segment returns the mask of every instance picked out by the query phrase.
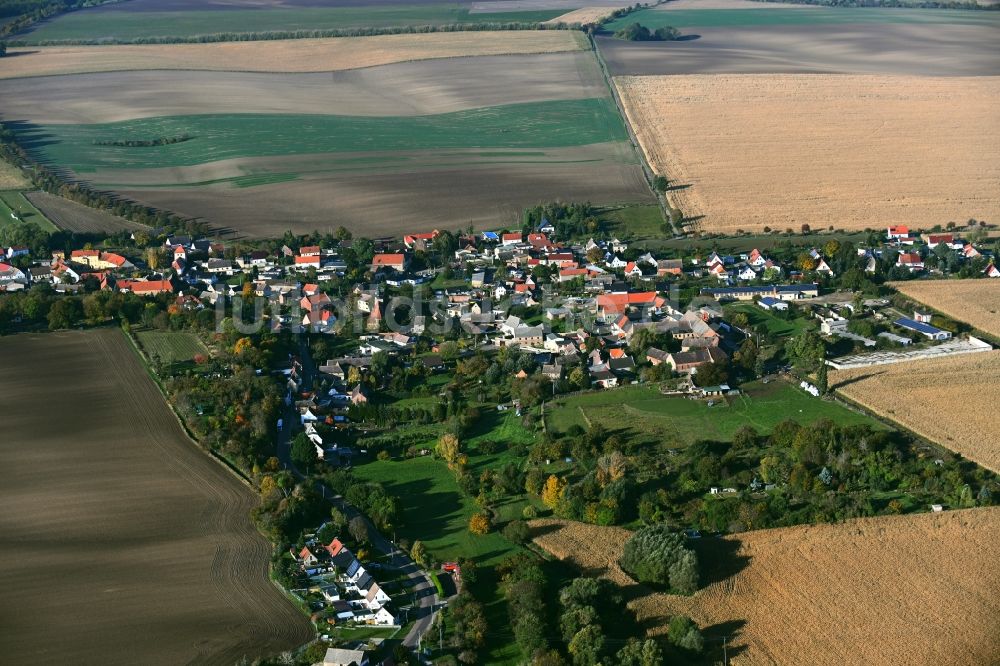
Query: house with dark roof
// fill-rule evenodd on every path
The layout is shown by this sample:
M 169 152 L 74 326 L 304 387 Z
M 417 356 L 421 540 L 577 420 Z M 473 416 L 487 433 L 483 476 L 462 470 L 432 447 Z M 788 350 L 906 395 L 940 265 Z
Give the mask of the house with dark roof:
M 952 333 L 937 328 L 927 323 L 908 318 L 899 318 L 893 322 L 894 325 L 920 334 L 931 340 L 939 341 L 948 339 L 952 337 Z

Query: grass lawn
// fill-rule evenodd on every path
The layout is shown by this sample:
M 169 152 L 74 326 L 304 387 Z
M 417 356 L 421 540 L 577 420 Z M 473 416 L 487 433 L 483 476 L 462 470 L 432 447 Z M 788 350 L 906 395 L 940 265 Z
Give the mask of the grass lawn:
M 397 536 L 413 541 L 420 538 L 436 558 L 444 561 L 463 557 L 473 558 L 482 565 L 493 565 L 518 549 L 496 532 L 482 536 L 472 535 L 467 528 L 469 518 L 478 511 L 475 503 L 460 492 L 453 475 L 444 463 L 429 456 L 404 460 L 374 461 L 355 465 L 354 471 L 359 478 L 379 482 L 391 493 L 401 498 L 404 506 L 403 524 L 397 531 Z
M 610 432 L 616 432 L 649 444 L 687 445 L 697 440 L 728 441 L 741 426 L 750 425 L 762 434 L 768 434 L 779 422 L 790 419 L 806 425 L 826 417 L 840 424 L 865 424 L 877 428 L 885 428 L 880 423 L 833 402 L 817 399 L 784 381 L 775 380 L 767 384 L 754 382 L 744 385 L 745 395 L 724 400 L 717 398 L 714 406 L 709 408 L 706 401 L 664 396 L 653 386 L 629 386 L 613 390 L 576 395 L 550 404 L 546 416 L 548 427 L 565 432 L 572 424 L 588 428 L 588 421 L 601 424 Z
M 260 114 L 215 114 L 150 118 L 111 123 L 72 125 L 47 125 L 23 134 L 24 144 L 50 161 L 84 173 L 100 169 L 139 169 L 187 166 L 233 158 L 348 152 L 475 148 L 524 148 L 577 146 L 625 140 L 626 132 L 612 100 L 605 98 L 503 105 L 441 114 L 408 117 Z M 193 137 L 173 144 L 139 147 L 106 144 L 128 140 L 147 141 L 187 135 Z
M 790 8 L 770 8 L 767 12 L 754 9 L 689 9 L 679 10 L 654 8 L 638 11 L 604 25 L 604 29 L 613 32 L 636 22 L 652 30 L 660 27 L 671 26 L 682 29 L 689 28 L 766 26 L 781 25 L 814 25 L 872 23 L 922 23 L 988 25 L 1000 25 L 1000 17 L 995 12 L 927 9 L 814 7 L 806 8 L 794 7 Z
M 55 232 L 59 229 L 24 197 L 23 193 L 19 191 L 2 191 L 0 195 L 0 226 L 19 224 L 10 216 L 13 212 L 23 223 L 34 223 L 46 231 Z
M 522 11 L 495 13 L 470 13 L 469 9 L 456 4 L 424 5 L 411 4 L 344 7 L 300 7 L 257 9 L 201 10 L 195 8 L 185 11 L 133 11 L 127 2 L 122 5 L 72 12 L 40 25 L 36 30 L 18 38 L 30 44 L 64 41 L 126 41 L 155 37 L 189 37 L 222 33 L 333 30 L 367 27 L 396 27 L 428 25 L 502 23 L 518 22 L 531 23 L 544 21 L 562 14 L 565 10 Z
M 812 322 L 802 317 L 793 318 L 786 320 L 778 317 L 766 311 L 754 304 L 742 302 L 724 306 L 727 315 L 739 312 L 747 315 L 750 325 L 755 327 L 761 326 L 770 334 L 777 337 L 785 337 L 794 335 L 802 330 L 811 326 Z
M 598 218 L 611 234 L 616 234 L 621 236 L 630 235 L 634 238 L 641 239 L 655 239 L 670 238 L 669 234 L 665 235 L 661 228 L 665 221 L 663 216 L 662 209 L 657 205 L 652 204 L 648 205 L 634 205 L 603 209 L 598 214 Z
M 209 351 L 196 335 L 185 331 L 168 331 L 151 330 L 137 332 L 136 335 L 146 354 L 150 356 L 155 355 L 165 362 L 170 363 L 188 361 L 192 360 L 195 355 L 200 354 L 208 355 Z

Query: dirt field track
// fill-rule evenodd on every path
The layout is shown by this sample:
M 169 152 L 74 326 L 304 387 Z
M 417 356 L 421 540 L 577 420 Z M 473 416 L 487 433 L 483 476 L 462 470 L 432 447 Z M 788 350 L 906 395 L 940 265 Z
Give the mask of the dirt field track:
M 1000 77 L 945 78 L 853 75 L 772 75 L 706 75 L 615 78 L 631 123 L 653 168 L 684 188 L 669 193 L 685 215 L 699 219 L 696 229 L 714 232 L 795 228 L 807 223 L 813 228 L 866 229 L 900 223 L 919 228 L 969 219 L 1000 219 L 1000 125 L 996 124 L 995 101 L 1000 95 Z
M 193 70 L 297 73 L 339 71 L 409 61 L 469 56 L 564 52 L 583 49 L 584 42 L 580 33 L 565 31 L 482 31 L 387 35 L 325 39 L 277 40 L 267 42 L 267 49 L 254 42 L 236 42 L 192 44 L 42 47 L 11 49 L 0 73 L 0 79 L 95 72 L 143 70 Z
M 106 330 L 6 337 L 0 345 L 0 382 L 9 389 L 3 400 L 4 435 L 0 440 L 6 475 L 0 493 L 5 508 L 0 517 L 0 577 L 4 582 L 0 613 L 0 652 L 5 663 L 143 664 L 233 664 L 244 655 L 254 656 L 288 650 L 311 638 L 310 624 L 267 579 L 268 544 L 252 527 L 248 514 L 257 497 L 187 440 L 121 332 Z
M 989 352 L 832 372 L 829 379 L 831 387 L 857 403 L 902 425 L 910 430 L 966 457 L 1000 474 L 1000 443 L 992 433 L 996 425 L 996 404 L 1000 391 L 1000 351 Z
M 992 279 L 969 279 L 965 280 L 926 280 L 889 283 L 896 289 L 907 296 L 947 315 L 994 336 L 1000 338 L 1000 280 Z
M 643 593 L 626 578 L 627 594 L 639 594 L 629 605 L 652 634 L 663 633 L 671 614 L 686 613 L 702 626 L 710 642 L 728 638 L 731 665 L 809 664 L 954 666 L 1000 662 L 1000 575 L 993 558 L 1000 545 L 1000 507 L 857 520 L 835 525 L 808 526 L 758 531 L 721 539 L 705 539 L 697 545 L 700 552 L 715 553 L 720 566 L 704 573 L 711 582 L 691 597 Z M 538 545 L 590 572 L 624 582 L 614 562 L 619 557 L 625 530 L 545 519 L 532 522 Z

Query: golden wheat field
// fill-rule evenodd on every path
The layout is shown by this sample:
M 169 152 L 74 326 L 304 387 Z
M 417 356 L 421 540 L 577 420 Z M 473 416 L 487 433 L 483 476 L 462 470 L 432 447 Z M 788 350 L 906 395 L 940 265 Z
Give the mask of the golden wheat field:
M 1000 351 L 995 351 L 837 371 L 830 373 L 830 385 L 844 396 L 922 436 L 964 456 L 995 472 L 1000 472 L 1000 445 L 993 434 L 997 421 L 995 409 L 1000 390 Z
M 85 46 L 36 47 L 10 50 L 14 58 L 8 58 L 0 72 L 0 79 L 115 71 L 152 70 L 189 70 L 302 73 L 347 70 L 409 61 L 469 56 L 551 53 L 580 50 L 585 42 L 580 33 L 565 31 L 482 31 L 384 35 L 380 36 L 268 41 L 265 49 L 255 42 L 231 42 L 196 44 Z
M 820 228 L 865 229 L 900 223 L 919 228 L 969 219 L 1000 219 L 1000 124 L 996 123 L 995 101 L 1000 95 L 1000 77 L 936 77 L 822 74 L 716 74 L 698 75 L 615 77 L 627 116 L 652 167 L 682 188 L 669 192 L 672 201 L 704 232 L 730 232 L 740 230 Z
M 730 663 L 737 665 L 808 664 L 901 664 L 935 666 L 998 663 L 1000 652 L 1000 570 L 995 565 L 995 553 L 1000 544 L 1000 507 L 854 520 L 840 524 L 765 530 L 699 542 L 699 550 L 728 553 L 715 569 L 706 572 L 712 581 L 691 597 L 639 592 L 629 605 L 652 634 L 663 633 L 671 614 L 688 613 L 703 629 L 709 642 L 728 636 Z M 613 563 L 620 554 L 625 530 L 552 520 L 531 521 L 538 545 L 592 573 L 608 569 L 607 576 L 620 584 L 624 575 Z
M 889 284 L 903 294 L 951 317 L 992 335 L 1000 337 L 1000 280 L 982 279 L 910 281 Z

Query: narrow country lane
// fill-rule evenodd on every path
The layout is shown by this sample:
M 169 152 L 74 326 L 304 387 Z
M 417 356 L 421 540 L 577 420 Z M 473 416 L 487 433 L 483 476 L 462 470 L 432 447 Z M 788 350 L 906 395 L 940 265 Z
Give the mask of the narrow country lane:
M 428 574 L 417 566 L 405 551 L 398 548 L 375 528 L 368 519 L 322 483 L 316 482 L 316 488 L 334 506 L 341 510 L 350 519 L 359 515 L 367 522 L 372 547 L 387 557 L 387 565 L 405 573 L 411 582 L 410 593 L 415 600 L 413 608 L 409 612 L 409 619 L 416 621 L 402 641 L 404 646 L 415 648 L 431 625 L 439 602 L 434 586 Z M 301 481 L 307 477 L 295 466 L 290 454 L 293 425 L 298 424 L 299 416 L 293 402 L 285 407 L 283 414 L 284 427 L 278 434 L 277 451 L 280 464 Z M 299 355 L 302 366 L 302 391 L 311 390 L 316 367 L 310 353 L 307 336 L 302 334 L 299 344 Z

